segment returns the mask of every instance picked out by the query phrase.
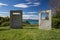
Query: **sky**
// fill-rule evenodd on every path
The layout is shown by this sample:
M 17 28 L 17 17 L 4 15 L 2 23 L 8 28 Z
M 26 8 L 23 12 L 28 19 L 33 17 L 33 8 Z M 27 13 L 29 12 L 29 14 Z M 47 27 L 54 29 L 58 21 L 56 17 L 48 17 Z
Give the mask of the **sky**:
M 49 4 L 48 6 L 49 0 L 0 0 L 0 16 L 4 16 L 3 17 L 11 15 L 10 14 L 10 10 L 22 10 L 23 12 L 23 19 L 38 19 L 38 17 L 39 11 L 43 10 L 47 10 L 50 9 Z

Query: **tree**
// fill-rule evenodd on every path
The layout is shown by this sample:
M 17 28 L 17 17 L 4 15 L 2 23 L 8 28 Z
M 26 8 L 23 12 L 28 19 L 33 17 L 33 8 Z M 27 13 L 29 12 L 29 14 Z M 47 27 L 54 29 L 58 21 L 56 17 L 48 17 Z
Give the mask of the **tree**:
M 50 6 L 56 10 L 60 10 L 60 0 L 50 0 L 49 3 Z
M 0 27 L 3 22 L 3 17 L 0 17 Z
M 53 15 L 52 20 L 52 27 L 55 28 L 60 28 L 60 0 L 50 0 L 49 4 L 51 7 L 51 8 L 55 9 L 55 12 L 57 12 Z
M 55 13 L 57 14 L 55 14 L 57 18 L 60 18 L 60 0 L 50 0 L 49 2 L 49 6 L 54 9 L 55 9 Z
M 10 18 L 8 17 L 0 17 L 0 26 L 7 26 L 11 23 L 9 23 Z

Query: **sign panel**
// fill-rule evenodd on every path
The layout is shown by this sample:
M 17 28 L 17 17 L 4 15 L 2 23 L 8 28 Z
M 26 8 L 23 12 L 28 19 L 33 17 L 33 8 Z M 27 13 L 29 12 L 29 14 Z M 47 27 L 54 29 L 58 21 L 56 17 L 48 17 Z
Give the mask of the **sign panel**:
M 11 10 L 10 13 L 10 27 L 13 28 L 22 28 L 22 10 Z
M 51 10 L 44 10 L 46 11 L 41 11 L 39 14 L 39 28 L 41 29 L 50 30 L 51 28 Z

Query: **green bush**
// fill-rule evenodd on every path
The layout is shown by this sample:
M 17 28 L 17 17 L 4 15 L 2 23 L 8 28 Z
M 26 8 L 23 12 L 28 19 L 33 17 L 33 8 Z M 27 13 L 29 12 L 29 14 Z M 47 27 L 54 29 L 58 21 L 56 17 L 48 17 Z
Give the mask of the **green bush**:
M 60 18 L 53 18 L 52 21 L 52 27 L 55 28 L 60 28 Z
M 8 22 L 4 22 L 4 24 L 3 22 L 1 26 L 9 26 L 11 24 Z
M 55 28 L 60 28 L 60 11 L 56 11 L 56 12 L 52 17 L 52 27 Z
M 10 18 L 8 17 L 0 17 L 0 27 L 5 26 L 9 26 L 9 22 Z

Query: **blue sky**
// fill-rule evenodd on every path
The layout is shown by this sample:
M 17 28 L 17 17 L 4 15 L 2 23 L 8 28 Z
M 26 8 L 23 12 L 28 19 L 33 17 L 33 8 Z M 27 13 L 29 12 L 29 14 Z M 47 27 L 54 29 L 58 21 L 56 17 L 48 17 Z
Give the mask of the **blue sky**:
M 42 10 L 46 10 L 51 8 L 48 6 L 48 4 L 49 0 L 0 0 L 0 16 L 5 16 L 3 17 L 8 16 L 9 16 L 10 12 L 9 14 L 10 10 L 23 10 L 23 19 L 38 19 L 38 12 Z

